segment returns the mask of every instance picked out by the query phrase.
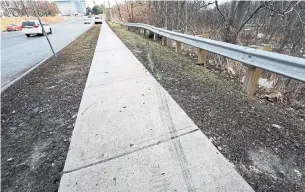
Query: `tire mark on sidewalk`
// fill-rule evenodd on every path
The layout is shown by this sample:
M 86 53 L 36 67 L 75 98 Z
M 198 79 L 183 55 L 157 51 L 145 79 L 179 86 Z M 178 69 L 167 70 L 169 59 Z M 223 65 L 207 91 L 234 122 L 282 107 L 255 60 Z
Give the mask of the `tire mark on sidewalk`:
M 188 163 L 179 137 L 176 139 L 171 141 L 173 149 L 173 150 L 170 149 L 172 157 L 178 160 L 186 186 L 187 186 L 188 191 L 195 191 L 192 177 L 188 169 Z M 163 125 L 168 128 L 170 133 L 172 137 L 177 137 L 177 131 L 174 124 L 170 111 L 167 101 L 166 96 L 162 90 L 160 89 L 161 85 L 157 84 L 156 83 L 157 93 L 159 95 L 160 101 L 160 109 L 159 107 L 161 120 Z

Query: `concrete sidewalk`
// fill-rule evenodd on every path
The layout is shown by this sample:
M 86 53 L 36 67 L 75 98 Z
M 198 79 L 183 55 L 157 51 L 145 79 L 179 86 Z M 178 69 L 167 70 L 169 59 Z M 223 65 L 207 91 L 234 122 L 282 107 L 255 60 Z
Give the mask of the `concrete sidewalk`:
M 157 191 L 253 191 L 243 178 L 236 172 L 232 164 L 228 162 L 171 97 L 147 71 L 111 30 L 105 22 L 102 27 L 78 114 L 59 190 L 61 192 L 94 191 L 130 191 L 134 192 Z

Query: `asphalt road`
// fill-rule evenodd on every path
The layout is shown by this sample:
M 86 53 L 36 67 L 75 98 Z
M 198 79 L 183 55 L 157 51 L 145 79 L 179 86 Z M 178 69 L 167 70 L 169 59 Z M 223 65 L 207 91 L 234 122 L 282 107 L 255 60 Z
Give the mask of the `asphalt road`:
M 5 32 L 1 34 L 1 88 L 21 75 L 26 71 L 44 59 L 53 54 L 46 39 L 46 37 L 42 36 L 33 36 L 29 38 L 25 36 L 22 32 L 18 31 L 19 32 Z M 86 31 L 91 25 L 83 23 L 85 17 L 70 17 L 63 22 L 54 24 L 50 24 L 53 34 L 48 36 L 56 52 L 64 46 L 68 44 L 79 35 Z

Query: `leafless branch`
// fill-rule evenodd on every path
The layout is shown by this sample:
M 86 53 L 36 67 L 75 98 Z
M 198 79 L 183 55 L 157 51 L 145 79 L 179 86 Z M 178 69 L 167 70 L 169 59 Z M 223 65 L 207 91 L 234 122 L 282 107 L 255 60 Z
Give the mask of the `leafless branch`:
M 302 19 L 299 13 L 296 9 L 292 9 L 295 11 L 299 18 L 301 22 L 301 24 L 302 22 L 304 26 L 305 24 L 305 23 Z
M 216 2 L 210 2 L 206 4 L 202 4 L 204 5 L 200 6 L 200 10 L 202 8 L 206 8 L 210 5 L 214 4 Z
M 215 2 L 216 8 L 221 15 L 223 19 L 224 20 L 225 20 L 225 16 L 223 14 L 220 10 L 218 5 L 218 1 L 216 0 Z
M 296 9 L 293 9 L 298 5 L 300 1 L 297 1 L 290 9 L 288 12 L 289 6 L 284 12 L 284 14 L 286 14 L 291 12 Z M 293 4 L 289 1 L 286 1 L 291 5 Z
M 247 22 L 258 12 L 261 8 L 265 6 L 265 4 L 262 4 L 258 7 L 257 8 L 249 17 L 241 26 L 237 32 L 237 34 L 238 34 Z
M 120 21 L 122 21 L 122 17 L 120 8 L 118 4 L 117 0 L 115 0 L 115 2 L 117 6 L 118 11 L 120 19 Z

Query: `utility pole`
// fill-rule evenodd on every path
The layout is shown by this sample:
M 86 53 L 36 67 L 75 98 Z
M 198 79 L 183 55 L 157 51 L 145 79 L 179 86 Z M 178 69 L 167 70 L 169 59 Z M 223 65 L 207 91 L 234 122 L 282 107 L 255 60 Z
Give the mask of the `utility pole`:
M 44 28 L 44 26 L 41 21 L 38 13 L 37 8 L 33 2 L 34 1 L 30 0 L 32 6 L 34 10 L 34 12 L 42 28 L 43 35 L 45 36 L 47 40 L 52 51 L 54 56 L 57 58 L 57 56 L 49 39 Z

